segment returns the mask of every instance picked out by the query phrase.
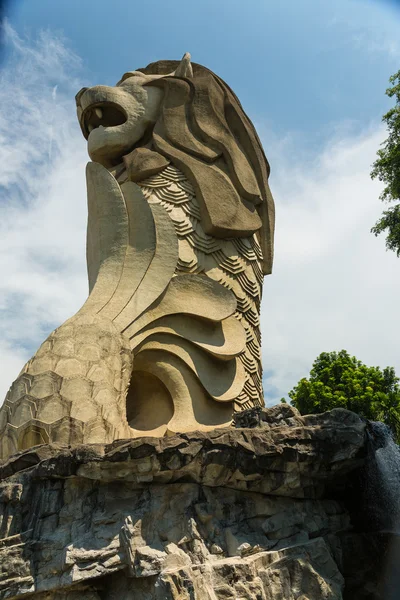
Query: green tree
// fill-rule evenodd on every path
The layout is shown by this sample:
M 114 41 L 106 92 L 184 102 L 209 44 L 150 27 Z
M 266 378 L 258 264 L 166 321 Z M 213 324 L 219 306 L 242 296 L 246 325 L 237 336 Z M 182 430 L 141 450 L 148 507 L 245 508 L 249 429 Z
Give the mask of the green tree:
M 347 351 L 343 350 L 339 352 L 321 353 L 314 362 L 308 379 L 304 378 L 288 393 L 292 403 L 302 414 L 320 413 L 331 409 L 341 407 L 357 413 L 371 420 L 382 421 L 391 427 L 397 440 L 400 440 L 400 392 L 399 379 L 396 375 L 393 367 L 387 367 L 382 370 L 378 367 L 368 367 L 355 357 L 349 355 Z
M 400 70 L 389 79 L 392 85 L 385 92 L 390 98 L 395 97 L 396 101 L 395 106 L 386 113 L 382 119 L 387 125 L 388 133 L 388 137 L 376 154 L 379 156 L 372 166 L 371 175 L 372 179 L 377 178 L 386 185 L 380 197 L 383 202 L 395 202 L 400 200 Z M 370 231 L 377 236 L 386 230 L 386 249 L 395 251 L 398 257 L 400 256 L 400 204 L 396 204 L 383 211 L 382 216 Z

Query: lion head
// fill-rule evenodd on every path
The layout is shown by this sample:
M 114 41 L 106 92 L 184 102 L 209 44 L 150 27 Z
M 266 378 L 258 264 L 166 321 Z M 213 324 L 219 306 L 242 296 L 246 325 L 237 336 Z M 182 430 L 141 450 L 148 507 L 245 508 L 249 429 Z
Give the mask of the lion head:
M 207 68 L 190 62 L 190 57 L 187 53 L 181 61 L 159 61 L 136 71 L 125 73 L 115 87 L 97 86 L 82 89 L 77 95 L 78 118 L 84 135 L 88 142 L 88 151 L 92 160 L 110 168 L 123 161 L 129 173 L 129 166 L 137 162 L 139 150 L 146 149 L 146 154 L 154 157 L 154 164 L 164 168 L 169 161 L 182 171 L 194 186 L 200 205 L 204 230 L 209 234 L 218 237 L 243 237 L 257 232 L 263 252 L 265 274 L 271 273 L 273 253 L 274 205 L 268 184 L 269 166 L 255 129 L 236 96 L 226 83 Z M 136 168 L 135 181 L 141 180 Z M 149 171 L 144 170 L 143 179 Z

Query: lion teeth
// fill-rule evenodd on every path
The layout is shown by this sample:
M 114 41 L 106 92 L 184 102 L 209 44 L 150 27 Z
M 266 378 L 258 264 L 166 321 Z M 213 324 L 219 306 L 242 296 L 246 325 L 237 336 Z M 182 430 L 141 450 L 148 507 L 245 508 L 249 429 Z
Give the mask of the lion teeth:
M 89 134 L 94 128 L 95 127 L 91 124 L 89 124 L 88 126 Z
M 97 107 L 95 108 L 95 112 L 98 118 L 101 119 L 102 119 L 103 113 L 101 108 Z

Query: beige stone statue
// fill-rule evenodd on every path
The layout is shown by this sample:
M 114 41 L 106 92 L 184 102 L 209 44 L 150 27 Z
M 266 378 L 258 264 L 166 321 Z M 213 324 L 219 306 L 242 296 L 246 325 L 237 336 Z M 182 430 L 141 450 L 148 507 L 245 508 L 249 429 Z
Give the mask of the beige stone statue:
M 87 245 L 89 297 L 77 314 L 51 333 L 11 386 L 0 412 L 0 457 L 4 459 L 19 450 L 45 443 L 73 445 L 202 429 L 211 429 L 229 424 L 235 411 L 263 405 L 259 316 L 263 277 L 272 270 L 274 207 L 268 184 L 269 167 L 254 128 L 229 86 L 207 68 L 191 63 L 187 53 L 181 61 L 159 61 L 139 70 L 126 73 L 115 87 L 99 86 L 81 89 L 76 98 L 78 116 L 92 162 L 87 165 L 88 220 Z

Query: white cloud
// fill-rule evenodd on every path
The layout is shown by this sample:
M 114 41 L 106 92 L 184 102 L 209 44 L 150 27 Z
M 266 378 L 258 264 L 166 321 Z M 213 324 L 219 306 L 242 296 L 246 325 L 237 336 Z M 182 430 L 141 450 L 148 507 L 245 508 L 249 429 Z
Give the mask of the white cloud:
M 312 362 L 320 352 L 344 348 L 368 364 L 395 366 L 400 374 L 397 344 L 399 321 L 397 306 L 400 295 L 400 262 L 394 255 L 385 252 L 383 239 L 377 239 L 368 231 L 383 210 L 378 198 L 381 187 L 369 178 L 370 167 L 384 133 L 378 124 L 360 137 L 351 136 L 348 127 L 340 127 L 317 158 L 304 154 L 301 143 L 293 136 L 280 143 L 269 134 L 265 147 L 272 166 L 271 184 L 277 207 L 276 256 L 274 273 L 265 280 L 262 316 L 264 369 L 267 374 L 266 387 L 269 402 L 277 400 L 309 372 Z M 0 400 L 22 366 L 54 327 L 60 324 L 80 307 L 87 294 L 85 262 L 86 196 L 84 174 L 86 147 L 75 118 L 73 95 L 82 85 L 79 79 L 79 61 L 56 36 L 44 33 L 34 42 L 24 41 L 8 28 L 8 42 L 13 50 L 13 59 L 3 66 L 0 84 L 0 202 L 2 214 L 0 228 Z
M 62 40 L 49 33 L 41 33 L 35 42 L 23 40 L 6 24 L 5 28 L 6 40 L 12 53 L 0 76 L 0 204 L 1 208 L 0 239 L 0 393 L 2 397 L 26 360 L 53 328 L 75 312 L 85 298 L 87 290 L 85 264 L 86 196 L 84 177 L 84 168 L 87 161 L 85 144 L 74 116 L 74 95 L 81 86 L 76 75 L 79 71 L 80 61 L 64 44 Z
M 272 166 L 271 184 L 277 207 L 276 256 L 273 274 L 265 280 L 262 313 L 265 386 L 268 404 L 274 403 L 287 394 L 300 378 L 308 375 L 313 361 L 320 352 L 345 349 L 368 365 L 394 366 L 400 376 L 398 345 L 400 322 L 398 307 L 400 292 L 400 260 L 392 253 L 385 252 L 384 237 L 376 238 L 369 232 L 384 207 L 378 199 L 381 188 L 379 183 L 371 181 L 369 174 L 378 147 L 386 135 L 380 124 L 375 124 L 360 137 L 335 137 L 314 161 L 305 163 L 300 153 L 294 160 L 294 153 L 284 144 L 272 151 L 275 156 L 269 156 Z M 287 150 L 291 160 L 284 157 Z
M 391 58 L 398 59 L 400 55 L 400 45 L 397 38 L 388 39 L 384 32 L 375 32 L 372 28 L 372 31 L 364 31 L 360 30 L 352 35 L 350 39 L 355 49 L 372 54 L 382 53 L 387 55 Z
M 327 25 L 336 29 L 344 44 L 352 46 L 350 52 L 362 52 L 371 56 L 375 55 L 395 61 L 400 58 L 400 48 L 398 32 L 398 8 L 389 1 L 363 0 L 353 0 L 353 2 L 344 0 L 335 3 L 336 15 L 327 21 Z

